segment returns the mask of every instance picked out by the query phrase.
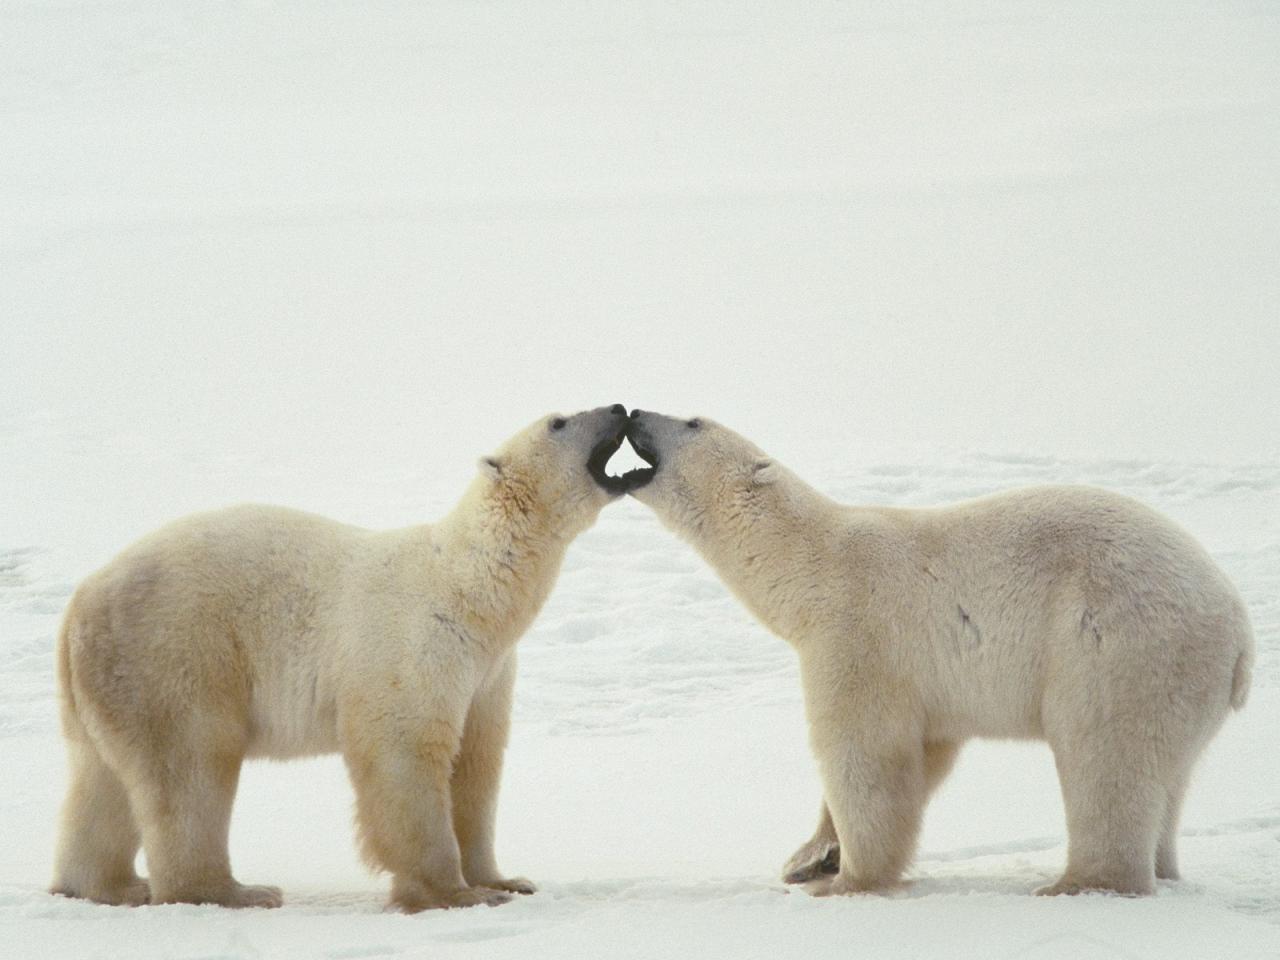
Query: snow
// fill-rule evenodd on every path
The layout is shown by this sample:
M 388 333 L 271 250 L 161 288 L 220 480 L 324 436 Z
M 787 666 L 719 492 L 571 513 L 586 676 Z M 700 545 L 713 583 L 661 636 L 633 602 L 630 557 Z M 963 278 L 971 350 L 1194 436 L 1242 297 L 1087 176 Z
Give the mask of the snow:
M 1280 16 L 1265 3 L 1135 1 L 1104 5 L 674 2 L 196 4 L 187 0 L 0 4 L 0 762 L 0 955 L 7 957 L 685 957 L 1276 957 L 1280 948 L 1280 439 L 1280 270 Z M 64 771 L 50 655 L 58 616 L 75 583 L 134 537 L 184 512 L 246 500 L 287 504 L 374 527 L 436 518 L 461 492 L 478 458 L 535 415 L 617 402 L 728 422 L 836 498 L 923 505 L 1035 482 L 1092 482 L 1137 496 L 1188 526 L 1216 556 L 1248 600 L 1260 648 L 1250 705 L 1228 722 L 1198 770 L 1183 822 L 1183 879 L 1145 900 L 1028 897 L 1064 860 L 1064 827 L 1051 756 L 1037 744 L 972 743 L 930 809 L 910 886 L 892 896 L 816 900 L 777 882 L 781 862 L 811 831 L 819 800 L 791 649 L 756 625 L 694 554 L 634 501 L 611 506 L 571 550 L 557 589 L 525 641 L 499 824 L 499 863 L 542 884 L 539 894 L 499 908 L 404 916 L 383 913 L 386 879 L 368 877 L 353 852 L 350 789 L 338 759 L 246 766 L 233 827 L 232 858 L 241 879 L 284 886 L 285 908 L 249 914 L 202 907 L 108 908 L 46 896 Z

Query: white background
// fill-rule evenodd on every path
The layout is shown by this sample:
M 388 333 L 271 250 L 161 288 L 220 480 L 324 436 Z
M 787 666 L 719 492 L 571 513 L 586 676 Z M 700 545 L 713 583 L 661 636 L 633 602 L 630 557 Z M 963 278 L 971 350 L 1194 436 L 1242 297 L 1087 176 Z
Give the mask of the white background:
M 40 3 L 0 2 L 0 665 L 0 952 L 12 957 L 747 956 L 1147 957 L 1274 956 L 1280 938 L 1280 377 L 1280 11 L 1271 3 L 756 2 L 196 3 L 190 0 Z M 183 512 L 250 499 L 288 504 L 374 527 L 430 521 L 459 496 L 479 457 L 535 416 L 614 402 L 725 421 L 834 496 L 851 501 L 932 504 L 1027 482 L 1095 482 L 1139 496 L 1185 523 L 1215 554 L 1249 601 L 1261 649 L 1250 706 L 1226 727 L 1199 771 L 1185 819 L 1184 880 L 1146 901 L 1029 898 L 1064 860 L 1061 807 L 1048 751 L 1032 745 L 974 744 L 931 809 L 912 886 L 897 897 L 814 901 L 775 882 L 781 862 L 811 829 L 818 800 L 791 651 L 752 622 L 699 560 L 633 501 L 611 507 L 570 552 L 559 587 L 526 640 L 500 823 L 500 862 L 543 883 L 543 893 L 502 908 L 405 917 L 380 913 L 386 882 L 366 876 L 353 854 L 349 788 L 337 759 L 246 768 L 234 829 L 233 858 L 242 880 L 283 884 L 288 905 L 270 914 L 175 906 L 124 911 L 45 896 L 63 774 L 50 655 L 58 616 L 75 582 L 134 537 Z

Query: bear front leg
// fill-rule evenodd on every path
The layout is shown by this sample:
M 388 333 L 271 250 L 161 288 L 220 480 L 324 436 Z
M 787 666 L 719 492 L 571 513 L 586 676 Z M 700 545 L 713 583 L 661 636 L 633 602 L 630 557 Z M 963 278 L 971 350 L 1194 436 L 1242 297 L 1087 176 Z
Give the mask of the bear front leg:
M 819 762 L 828 806 L 838 839 L 839 868 L 833 877 L 814 880 L 809 890 L 816 895 L 833 895 L 884 890 L 897 884 L 914 853 L 922 818 L 925 797 L 922 752 L 918 744 L 893 746 L 849 740 L 842 743 L 832 743 L 819 750 Z
M 532 882 L 522 877 L 506 878 L 497 867 L 494 849 L 495 823 L 504 752 L 508 738 L 516 664 L 513 651 L 497 669 L 491 681 L 477 693 L 469 710 L 457 761 L 454 766 L 451 784 L 454 828 L 460 850 L 463 876 L 474 887 L 486 887 L 522 894 L 531 894 L 537 889 Z
M 392 872 L 391 905 L 408 913 L 435 908 L 495 905 L 509 901 L 512 895 L 498 890 L 470 887 L 464 876 L 452 819 L 451 772 L 460 745 L 459 724 L 437 717 L 419 718 L 391 707 L 368 719 L 353 710 L 344 723 L 344 754 L 355 790 L 360 844 L 364 859 L 375 868 Z
M 806 888 L 815 895 L 842 894 L 886 889 L 896 884 L 913 856 L 926 797 L 925 752 L 917 720 L 909 713 L 910 705 L 876 670 L 877 665 L 850 659 L 850 648 L 843 646 L 802 653 L 801 669 L 811 742 L 818 764 L 826 801 L 838 843 L 839 868 L 834 876 L 815 879 Z
M 813 837 L 796 851 L 784 866 L 783 877 L 785 883 L 806 883 L 822 876 L 838 873 L 840 863 L 840 847 L 830 813 L 824 801 L 821 809 L 819 823 Z M 945 741 L 926 741 L 923 745 L 924 783 L 925 802 L 943 781 L 952 768 L 961 746 L 959 742 Z

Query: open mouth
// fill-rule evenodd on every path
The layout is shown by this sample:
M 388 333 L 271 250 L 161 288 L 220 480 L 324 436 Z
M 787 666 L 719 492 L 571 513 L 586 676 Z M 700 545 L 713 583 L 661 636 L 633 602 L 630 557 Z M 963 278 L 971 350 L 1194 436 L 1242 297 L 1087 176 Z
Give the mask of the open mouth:
M 653 478 L 655 460 L 637 448 L 633 439 L 632 445 L 638 455 L 652 466 L 633 469 L 618 475 L 609 475 L 607 468 L 608 462 L 620 448 L 627 433 L 625 427 L 614 434 L 605 437 L 593 447 L 587 462 L 587 470 L 594 480 L 604 489 L 614 495 L 620 495 L 644 485 Z
M 648 466 L 631 470 L 626 475 L 628 482 L 628 490 L 635 490 L 648 484 L 655 477 L 659 464 L 659 459 L 655 451 L 647 445 L 647 439 L 635 422 L 631 421 L 627 431 L 627 437 L 633 450 Z

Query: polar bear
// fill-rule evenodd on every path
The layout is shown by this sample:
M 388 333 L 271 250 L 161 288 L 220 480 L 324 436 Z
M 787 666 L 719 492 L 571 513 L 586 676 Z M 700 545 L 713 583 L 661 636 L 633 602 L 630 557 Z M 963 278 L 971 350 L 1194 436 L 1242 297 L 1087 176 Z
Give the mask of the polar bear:
M 592 524 L 601 508 L 626 490 L 626 478 L 608 476 L 604 465 L 623 440 L 626 410 L 618 404 L 568 416 L 543 417 L 482 461 L 480 473 L 454 511 L 434 525 L 375 533 L 280 507 L 244 506 L 182 519 L 135 543 L 78 587 L 68 607 L 57 649 L 62 721 L 71 760 L 52 892 L 112 904 L 180 902 L 272 907 L 282 903 L 279 888 L 242 885 L 232 878 L 227 827 L 243 758 L 288 758 L 341 751 L 354 785 L 360 849 L 369 865 L 392 873 L 391 904 L 405 911 L 501 903 L 535 887 L 498 871 L 493 848 L 494 817 L 516 666 L 514 647 L 549 595 L 569 541 Z M 150 882 L 135 875 L 138 846 L 145 848 Z
M 633 410 L 627 436 L 651 470 L 633 477 L 631 493 L 698 549 L 747 607 L 799 654 L 806 709 L 826 800 L 818 830 L 786 866 L 786 880 L 807 882 L 818 895 L 880 890 L 896 883 L 912 857 L 927 796 L 946 775 L 964 741 L 973 737 L 1041 739 L 1054 750 L 1070 836 L 1066 871 L 1043 895 L 1102 889 L 1132 895 L 1153 893 L 1157 878 L 1177 879 L 1176 840 L 1179 811 L 1193 763 L 1231 709 L 1245 704 L 1254 646 L 1245 607 L 1226 577 L 1187 532 L 1135 501 L 1097 489 L 1034 487 L 929 510 L 844 506 L 825 498 L 738 435 L 708 419 L 684 420 Z

